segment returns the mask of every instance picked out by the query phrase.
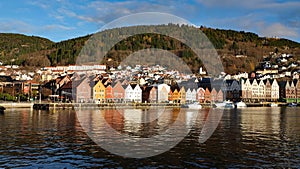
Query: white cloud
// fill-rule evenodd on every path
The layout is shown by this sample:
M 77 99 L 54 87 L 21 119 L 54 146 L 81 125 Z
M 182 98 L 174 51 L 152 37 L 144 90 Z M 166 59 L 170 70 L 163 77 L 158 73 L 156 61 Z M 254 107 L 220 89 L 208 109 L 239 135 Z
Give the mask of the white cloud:
M 261 34 L 264 36 L 269 37 L 282 37 L 295 39 L 299 37 L 299 35 L 297 31 L 295 29 L 291 28 L 285 26 L 280 23 L 274 23 L 274 24 L 267 26 L 263 28 L 261 28 L 260 33 Z
M 252 9 L 277 9 L 275 8 L 282 9 L 299 8 L 300 6 L 300 2 L 293 1 L 283 2 L 279 2 L 275 0 L 253 0 L 249 1 L 245 0 L 221 0 L 223 1 L 217 0 L 197 0 L 197 2 L 209 7 L 217 7 L 234 8 L 239 7 L 237 8 Z
M 47 25 L 42 28 L 49 31 L 50 30 L 72 30 L 76 28 L 73 27 L 69 27 L 62 25 L 53 24 L 51 25 Z
M 32 33 L 34 31 L 34 27 L 27 23 L 19 20 L 0 20 L 0 26 L 1 24 L 0 31 L 1 32 L 10 32 L 27 33 Z

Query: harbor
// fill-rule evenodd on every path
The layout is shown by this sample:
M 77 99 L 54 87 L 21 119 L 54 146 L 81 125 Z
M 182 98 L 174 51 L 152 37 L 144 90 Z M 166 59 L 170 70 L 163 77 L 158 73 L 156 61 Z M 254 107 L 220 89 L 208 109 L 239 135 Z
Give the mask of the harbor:
M 88 109 L 109 108 L 144 108 L 155 107 L 174 108 L 183 108 L 185 107 L 183 106 L 187 104 L 171 103 L 103 103 L 99 104 L 95 103 L 50 103 L 46 102 L 36 103 L 30 103 L 26 102 L 24 103 L 12 102 L 9 102 L 5 103 L 0 103 L 1 106 L 7 109 L 11 109 L 26 108 L 37 110 L 46 110 L 67 109 Z M 280 107 L 288 106 L 288 104 L 287 103 L 279 102 L 262 102 L 260 103 L 246 103 L 247 108 L 248 107 L 271 107 L 272 104 L 275 104 Z M 212 108 L 216 107 L 214 103 L 202 103 L 200 104 L 202 108 Z M 295 105 L 295 107 L 297 106 L 299 105 Z

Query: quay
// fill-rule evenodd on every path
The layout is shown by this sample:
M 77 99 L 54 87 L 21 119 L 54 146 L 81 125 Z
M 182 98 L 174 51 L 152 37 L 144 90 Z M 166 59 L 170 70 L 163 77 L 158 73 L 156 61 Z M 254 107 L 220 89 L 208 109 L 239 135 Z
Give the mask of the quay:
M 6 108 L 33 108 L 34 103 L 24 102 L 2 102 L 4 103 L 0 103 L 0 105 Z
M 87 109 L 108 108 L 119 108 L 117 109 L 124 108 L 149 108 L 150 106 L 159 107 L 180 108 L 183 104 L 175 103 L 103 103 L 99 104 L 93 103 L 33 103 L 11 102 L 7 102 L 5 103 L 0 103 L 1 106 L 8 109 L 15 108 L 28 108 L 36 110 L 43 110 L 64 109 Z M 271 102 L 262 102 L 260 103 L 246 103 L 248 108 L 249 107 L 270 107 Z M 214 107 L 213 104 L 209 103 L 201 103 L 202 107 L 205 108 L 209 108 Z M 277 105 L 281 107 L 283 106 L 287 106 L 287 103 L 278 102 Z
M 149 108 L 150 106 L 161 107 L 176 107 L 180 108 L 181 104 L 176 104 L 156 103 L 103 103 L 99 104 L 93 103 L 37 103 L 33 105 L 33 109 L 38 110 L 44 110 L 63 109 L 89 109 L 108 108 L 118 109 L 129 108 Z

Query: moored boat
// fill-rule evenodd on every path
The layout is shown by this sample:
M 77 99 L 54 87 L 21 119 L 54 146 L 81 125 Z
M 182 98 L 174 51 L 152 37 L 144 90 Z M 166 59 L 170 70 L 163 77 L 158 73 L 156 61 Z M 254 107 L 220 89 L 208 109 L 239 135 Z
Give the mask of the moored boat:
M 288 107 L 297 107 L 297 103 L 290 103 L 289 102 Z
M 203 107 L 198 103 L 191 103 L 193 104 L 189 104 L 187 105 L 189 109 L 200 109 Z
M 6 110 L 6 108 L 2 106 L 0 106 L 0 113 L 4 113 L 4 110 Z
M 276 103 L 270 103 L 270 107 L 278 107 L 278 104 Z
M 238 102 L 235 104 L 237 108 L 242 108 L 247 107 L 246 103 L 242 101 Z
M 219 103 L 215 103 L 214 106 L 215 104 L 216 108 L 234 108 L 235 107 L 233 102 L 231 101 L 226 101 Z

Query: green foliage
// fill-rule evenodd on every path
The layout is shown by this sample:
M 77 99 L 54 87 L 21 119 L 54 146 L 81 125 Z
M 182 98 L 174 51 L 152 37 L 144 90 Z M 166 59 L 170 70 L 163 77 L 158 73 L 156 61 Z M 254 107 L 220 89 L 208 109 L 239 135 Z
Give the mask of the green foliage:
M 0 100 L 9 101 L 16 101 L 16 98 L 7 93 L 0 93 Z
M 4 34 L 0 33 L 0 61 L 9 64 L 16 64 L 29 67 L 35 67 L 63 65 L 75 64 L 76 60 L 82 49 L 89 39 L 95 36 L 89 35 L 55 43 L 43 38 L 16 34 Z M 216 29 L 202 27 L 198 29 L 204 33 L 214 46 L 221 57 L 225 56 L 244 55 L 248 55 L 247 59 L 236 61 L 237 59 L 228 57 L 222 60 L 226 71 L 235 73 L 239 71 L 246 71 L 256 65 L 263 56 L 275 51 L 283 53 L 286 52 L 291 53 L 298 57 L 297 53 L 300 53 L 300 44 L 286 39 L 264 38 L 250 32 Z M 163 35 L 152 33 L 139 34 L 123 39 L 124 35 L 129 35 L 129 29 L 123 28 L 115 28 L 108 31 L 104 31 L 103 36 L 113 39 L 120 39 L 119 43 L 115 44 L 109 51 L 105 57 L 113 60 L 107 63 L 105 59 L 102 63 L 111 64 L 107 66 L 116 66 L 126 57 L 136 51 L 149 48 L 156 48 L 170 51 L 178 56 L 190 66 L 191 70 L 197 72 L 202 63 L 201 61 L 186 44 L 174 38 Z M 167 24 L 169 25 L 147 26 L 134 26 L 130 28 L 136 30 L 136 32 L 146 32 L 150 29 L 154 32 L 159 32 L 156 30 L 162 30 L 168 34 L 178 35 L 182 33 L 179 29 L 188 32 L 190 41 L 202 43 L 205 38 L 202 39 L 190 32 L 191 26 L 183 25 Z M 100 41 L 87 47 L 86 51 L 88 56 L 98 57 L 98 53 L 95 49 L 104 44 Z
M 33 36 L 29 36 L 18 34 L 4 33 L 0 33 L 0 60 L 5 63 L 9 64 L 13 61 L 11 60 L 14 59 L 14 64 L 20 64 L 24 61 L 23 60 L 19 60 L 19 56 L 26 54 L 35 52 L 47 49 L 47 48 L 54 43 L 49 40 L 44 38 Z

